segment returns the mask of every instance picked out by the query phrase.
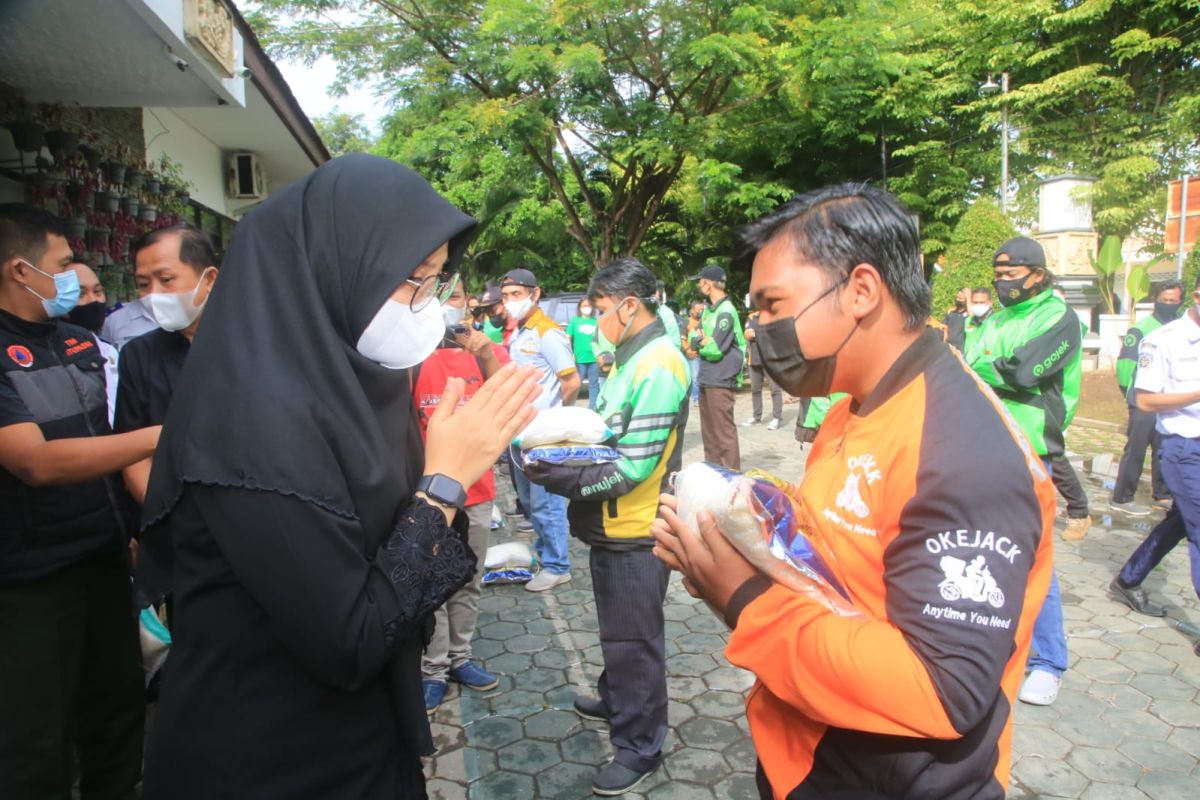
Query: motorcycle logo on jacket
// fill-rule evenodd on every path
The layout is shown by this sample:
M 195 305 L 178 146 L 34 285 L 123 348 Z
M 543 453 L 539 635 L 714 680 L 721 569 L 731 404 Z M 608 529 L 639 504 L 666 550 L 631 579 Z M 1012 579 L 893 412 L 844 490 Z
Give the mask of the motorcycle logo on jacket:
M 939 565 L 945 577 L 938 587 L 939 592 L 943 599 L 951 602 L 963 598 L 981 603 L 985 602 L 997 609 L 1003 607 L 1005 600 L 1005 594 L 999 587 L 988 569 L 984 556 L 978 555 L 968 562 L 956 557 L 947 555 L 940 559 Z
M 836 497 L 836 505 L 840 508 L 850 512 L 860 519 L 864 519 L 870 515 L 870 509 L 862 497 L 860 486 L 860 480 L 864 480 L 868 486 L 881 478 L 881 473 L 876 466 L 875 457 L 871 454 L 851 457 L 847 460 L 848 473 L 843 487 Z

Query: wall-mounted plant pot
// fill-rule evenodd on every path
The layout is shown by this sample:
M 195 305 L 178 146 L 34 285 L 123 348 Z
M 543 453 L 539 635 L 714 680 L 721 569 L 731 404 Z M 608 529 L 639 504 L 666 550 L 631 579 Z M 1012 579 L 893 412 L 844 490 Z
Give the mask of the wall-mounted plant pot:
M 87 229 L 87 222 L 86 218 L 80 217 L 64 222 L 68 239 L 82 239 L 86 233 Z
M 87 231 L 87 240 L 89 247 L 93 250 L 103 250 L 108 247 L 111 231 L 106 227 L 94 227 Z
M 160 193 L 161 187 L 161 181 L 159 178 L 151 177 L 147 177 L 144 186 L 144 190 L 148 193 L 156 195 Z
M 190 200 L 190 193 L 185 190 L 179 190 L 176 195 L 180 203 L 186 206 Z
M 103 166 L 107 182 L 112 184 L 121 185 L 125 183 L 127 169 L 126 165 L 116 162 L 105 162 Z
M 28 121 L 17 121 L 7 125 L 17 149 L 23 152 L 35 152 L 40 150 L 45 142 L 45 129 L 40 123 Z
M 45 132 L 45 140 L 46 144 L 57 159 L 68 160 L 75 154 L 79 147 L 79 138 L 77 134 L 71 131 L 59 129 Z
M 82 154 L 87 165 L 90 170 L 95 170 L 99 168 L 103 162 L 103 153 L 100 151 L 85 144 L 81 149 Z
M 125 215 L 136 218 L 139 213 L 139 199 L 135 196 L 125 196 L 121 202 L 121 209 Z
M 133 168 L 129 168 L 126 173 L 125 178 L 125 185 L 131 190 L 136 191 L 140 189 L 144 181 L 145 175 L 140 171 Z
M 99 211 L 106 213 L 115 213 L 120 209 L 121 201 L 121 197 L 114 192 L 106 191 L 101 191 L 96 193 L 96 205 Z
M 143 206 L 141 209 L 141 219 L 146 222 L 151 223 L 156 221 L 158 214 L 158 209 L 153 206 Z

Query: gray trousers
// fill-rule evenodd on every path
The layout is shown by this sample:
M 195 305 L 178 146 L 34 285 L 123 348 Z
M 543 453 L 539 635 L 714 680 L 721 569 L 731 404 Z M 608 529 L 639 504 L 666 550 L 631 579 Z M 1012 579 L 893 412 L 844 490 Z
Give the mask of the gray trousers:
M 783 403 L 781 389 L 765 372 L 764 367 L 751 365 L 749 369 L 751 378 L 751 394 L 753 419 L 760 422 L 763 417 L 763 396 L 764 381 L 770 393 L 772 404 L 772 419 L 781 420 Z
M 1151 449 L 1152 496 L 1156 499 L 1170 498 L 1170 493 L 1163 479 L 1160 454 L 1161 436 L 1156 429 L 1157 414 L 1144 411 L 1130 406 L 1127 430 L 1127 441 L 1120 461 L 1112 497 L 1112 501 L 1122 503 L 1132 501 L 1142 476 L 1147 448 Z
M 422 658 L 422 679 L 447 681 L 449 669 L 459 666 L 471 658 L 470 644 L 475 631 L 480 593 L 480 580 L 488 544 L 493 503 L 485 502 L 466 508 L 469 525 L 468 544 L 477 559 L 476 572 L 470 581 L 460 589 L 441 607 L 435 613 L 435 630 Z
M 611 740 L 617 763 L 641 773 L 654 769 L 662 760 L 662 748 L 668 729 L 663 605 L 669 578 L 669 569 L 649 550 L 613 550 L 593 546 L 590 550 L 590 565 L 599 626 L 599 634 L 604 667 L 598 682 L 599 696 L 607 710 Z

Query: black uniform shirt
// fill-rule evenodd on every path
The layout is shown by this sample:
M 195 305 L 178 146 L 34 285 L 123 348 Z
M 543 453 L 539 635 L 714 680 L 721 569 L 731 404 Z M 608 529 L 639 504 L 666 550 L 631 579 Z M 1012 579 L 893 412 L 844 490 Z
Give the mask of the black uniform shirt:
M 91 333 L 62 321 L 30 322 L 0 309 L 0 427 L 24 423 L 37 423 L 46 441 L 109 434 L 104 359 Z M 0 468 L 0 585 L 35 579 L 66 566 L 107 551 L 116 552 L 122 544 L 113 502 L 115 487 L 100 479 L 65 485 L 32 487 L 10 472 Z
M 126 432 L 164 423 L 177 380 L 190 349 L 190 341 L 180 333 L 157 329 L 130 340 L 120 352 L 118 393 L 114 427 L 117 432 Z

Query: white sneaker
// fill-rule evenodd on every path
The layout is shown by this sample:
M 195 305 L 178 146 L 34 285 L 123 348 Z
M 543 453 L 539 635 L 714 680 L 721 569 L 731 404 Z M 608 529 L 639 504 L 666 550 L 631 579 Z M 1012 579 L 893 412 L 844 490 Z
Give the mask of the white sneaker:
M 779 418 L 774 418 L 767 424 L 766 429 L 773 431 L 779 429 L 781 422 Z
M 552 573 L 543 569 L 536 574 L 524 587 L 527 591 L 539 592 L 544 591 L 571 580 L 571 575 L 569 572 L 561 574 Z
M 1061 684 L 1061 677 L 1044 670 L 1034 669 L 1026 677 L 1018 693 L 1018 699 L 1028 704 L 1044 706 L 1051 705 L 1057 697 Z
M 752 417 L 748 419 L 741 423 L 742 426 L 753 426 L 761 424 L 761 421 Z

